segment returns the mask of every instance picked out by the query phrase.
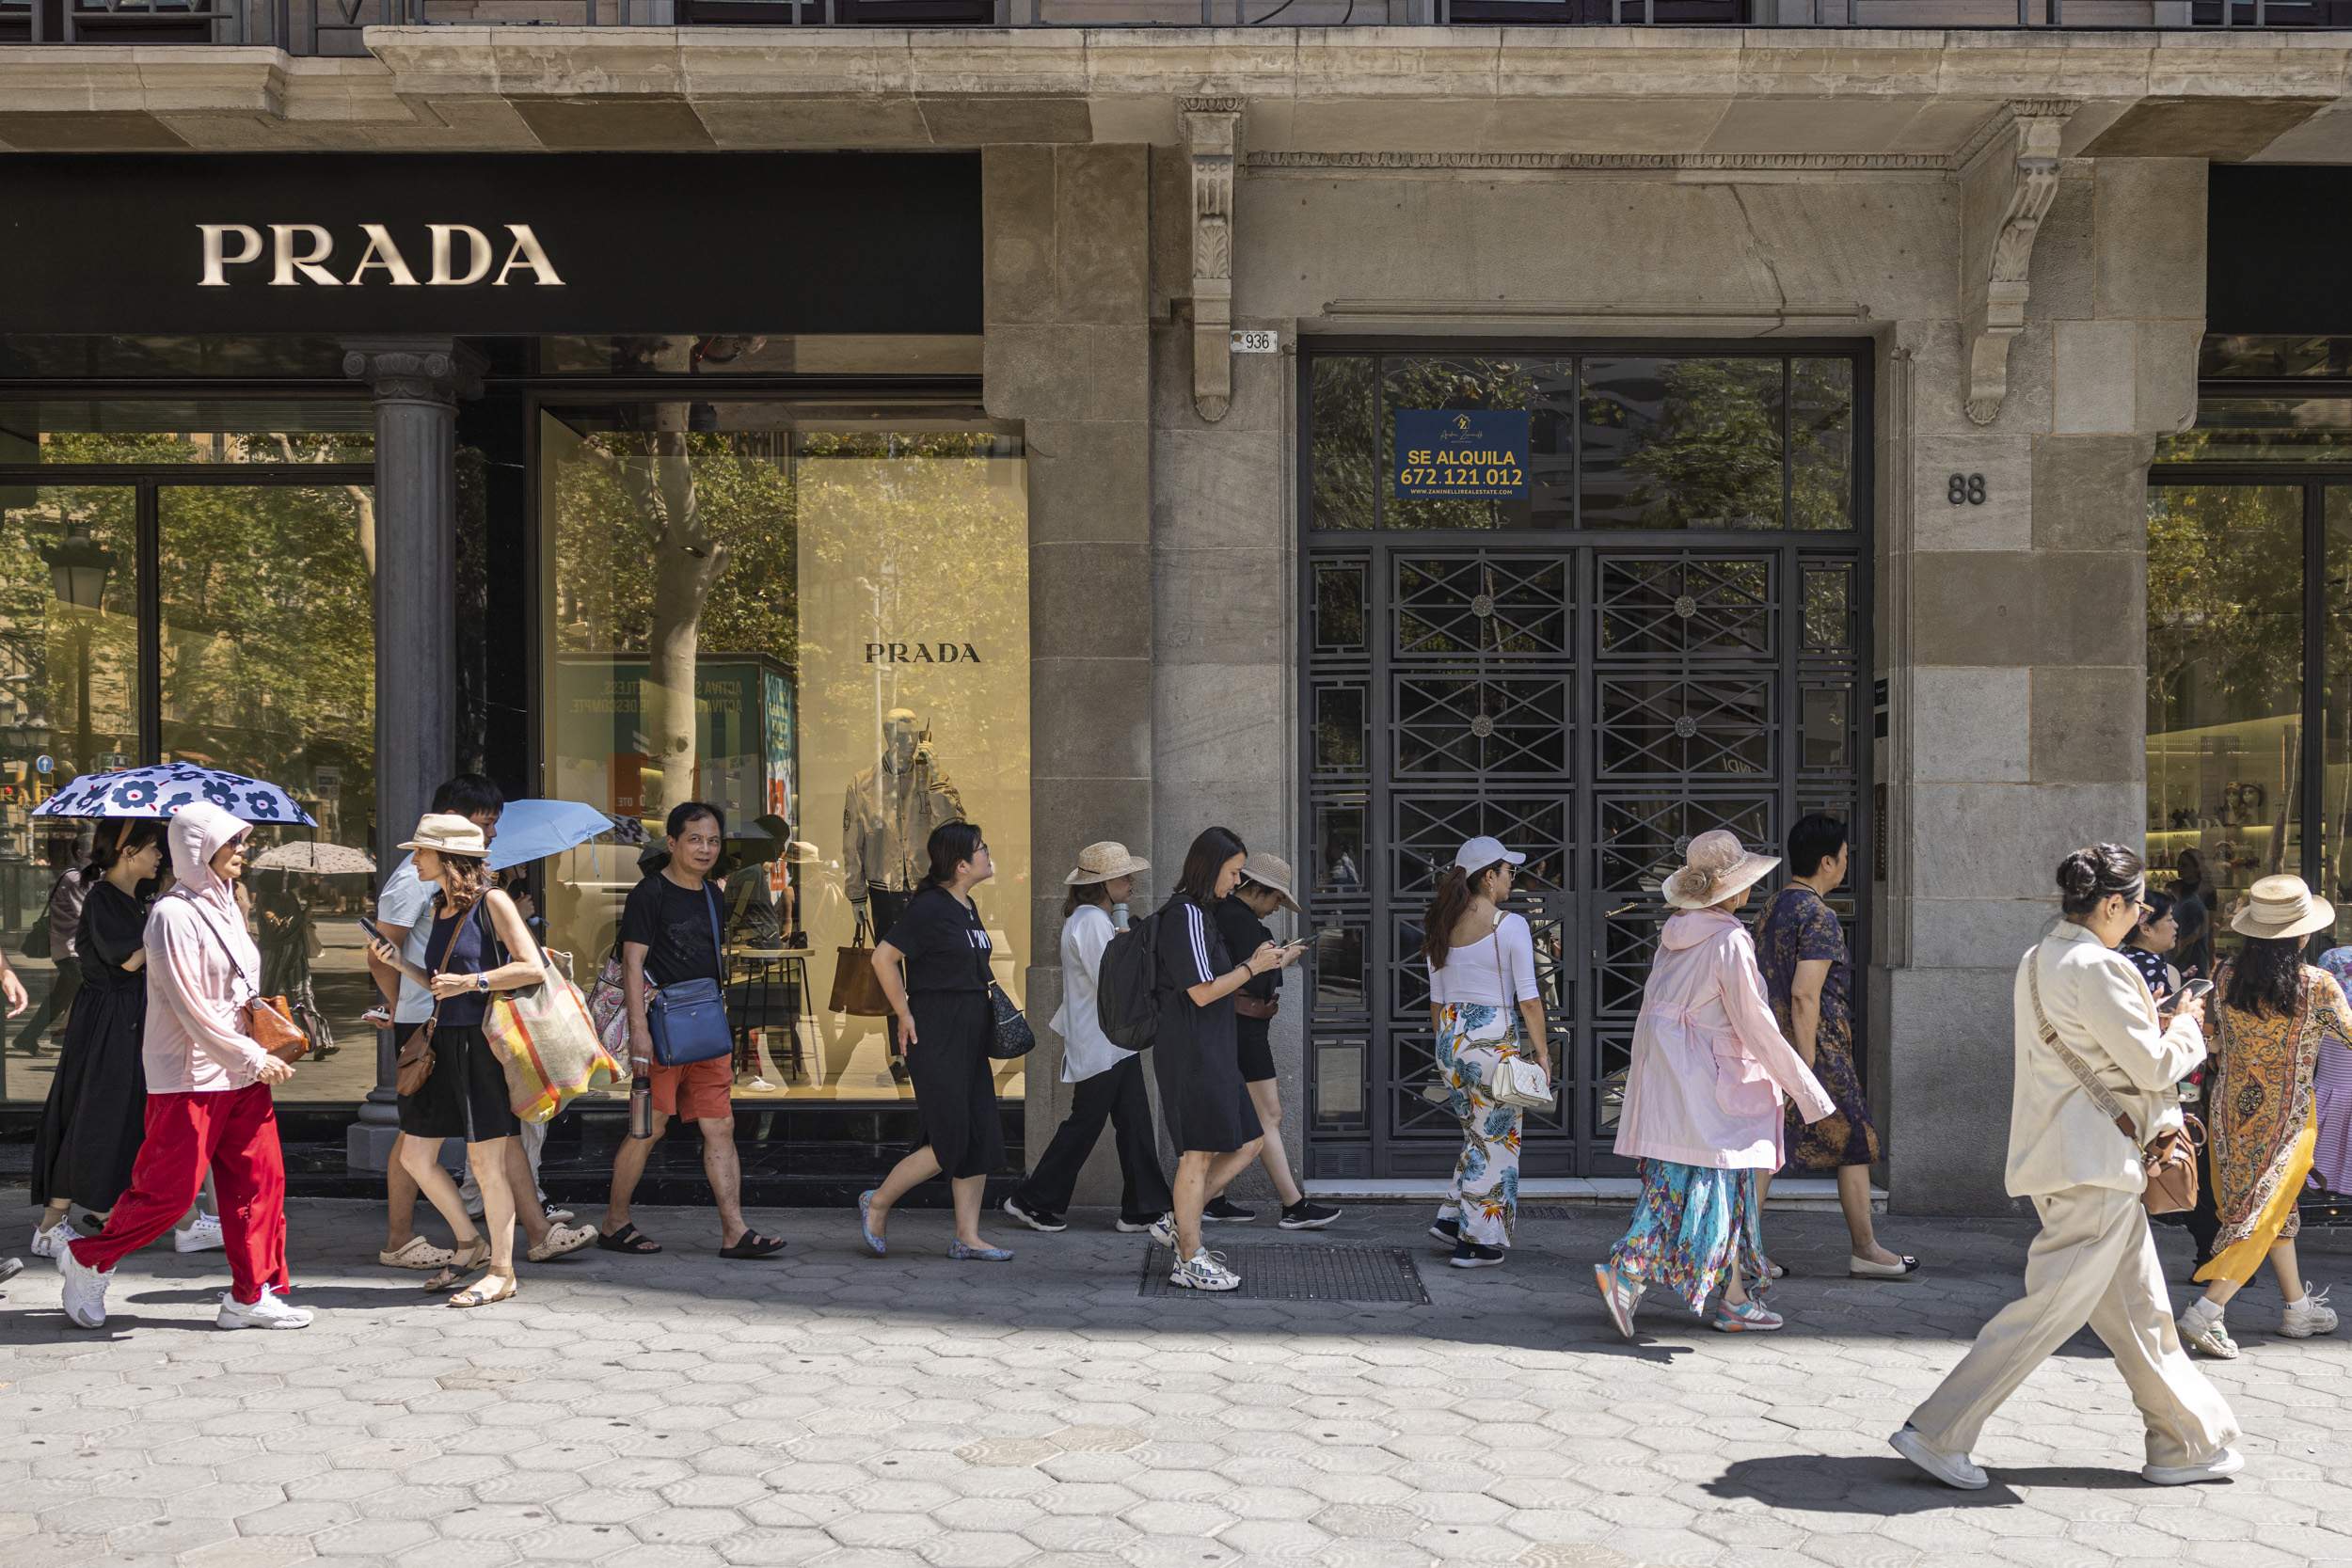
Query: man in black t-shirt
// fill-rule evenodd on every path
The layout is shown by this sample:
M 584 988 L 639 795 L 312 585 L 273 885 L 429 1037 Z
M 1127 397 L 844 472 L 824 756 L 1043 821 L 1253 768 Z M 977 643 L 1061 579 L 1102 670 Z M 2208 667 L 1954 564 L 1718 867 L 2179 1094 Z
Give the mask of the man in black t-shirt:
M 733 1055 L 670 1067 L 655 1065 L 646 1014 L 648 990 L 701 979 L 715 980 L 724 994 L 723 953 L 720 937 L 723 899 L 709 877 L 723 846 L 723 820 L 717 806 L 690 801 L 674 809 L 667 819 L 667 863 L 634 887 L 624 905 L 620 933 L 631 1072 L 650 1080 L 653 1117 L 651 1137 L 624 1137 L 617 1152 L 606 1219 L 597 1243 L 602 1249 L 645 1256 L 662 1249 L 629 1222 L 630 1202 L 651 1150 L 674 1116 L 693 1120 L 703 1134 L 703 1163 L 722 1221 L 722 1257 L 745 1259 L 771 1257 L 785 1248 L 784 1240 L 752 1232 L 741 1212 L 739 1166 L 732 1112 Z

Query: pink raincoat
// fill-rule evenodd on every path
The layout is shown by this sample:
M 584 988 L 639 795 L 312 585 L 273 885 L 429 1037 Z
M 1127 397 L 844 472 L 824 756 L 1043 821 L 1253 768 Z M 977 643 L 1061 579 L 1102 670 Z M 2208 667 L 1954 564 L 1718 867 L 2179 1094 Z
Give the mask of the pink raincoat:
M 268 1055 L 245 1031 L 242 1007 L 254 994 L 261 961 L 231 885 L 211 871 L 210 859 L 248 826 L 206 801 L 181 807 L 167 830 L 177 882 L 154 901 L 145 929 L 148 1006 L 143 1038 L 143 1066 L 149 1094 L 226 1092 L 253 1084 Z
M 1665 923 L 1639 1016 L 1614 1148 L 1621 1157 L 1656 1159 L 1702 1167 L 1777 1169 L 1783 1162 L 1783 1095 L 1795 1101 L 1807 1124 L 1832 1114 L 1835 1103 L 1777 1026 L 1760 975 L 1752 936 L 1731 913 L 1707 910 L 1677 912 Z

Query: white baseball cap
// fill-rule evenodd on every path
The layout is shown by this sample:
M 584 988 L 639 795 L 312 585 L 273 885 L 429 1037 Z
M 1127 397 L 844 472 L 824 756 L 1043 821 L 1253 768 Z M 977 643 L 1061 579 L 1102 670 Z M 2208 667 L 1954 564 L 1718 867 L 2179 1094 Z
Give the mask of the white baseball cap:
M 1454 866 L 1471 872 L 1480 871 L 1500 862 L 1506 862 L 1515 866 L 1523 864 L 1528 856 L 1506 848 L 1499 839 L 1483 835 L 1467 841 L 1460 847 L 1454 863 Z

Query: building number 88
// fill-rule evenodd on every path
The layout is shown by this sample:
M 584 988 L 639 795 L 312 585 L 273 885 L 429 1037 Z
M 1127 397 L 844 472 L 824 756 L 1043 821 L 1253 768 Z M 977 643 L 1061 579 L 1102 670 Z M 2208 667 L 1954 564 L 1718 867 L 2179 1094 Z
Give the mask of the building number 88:
M 1983 505 L 1987 499 L 1987 489 L 1985 478 L 1981 473 L 1966 474 L 1953 473 L 1947 479 L 1947 500 L 1950 505 Z

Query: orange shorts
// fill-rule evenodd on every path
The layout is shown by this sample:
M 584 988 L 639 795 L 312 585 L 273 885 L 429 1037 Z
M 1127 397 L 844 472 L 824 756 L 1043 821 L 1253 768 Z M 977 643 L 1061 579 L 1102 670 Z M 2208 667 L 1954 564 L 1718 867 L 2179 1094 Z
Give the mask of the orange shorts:
M 725 1118 L 731 1115 L 733 1067 L 731 1054 L 671 1068 L 656 1065 L 651 1070 L 651 1099 L 654 1109 L 663 1115 L 695 1120 Z

